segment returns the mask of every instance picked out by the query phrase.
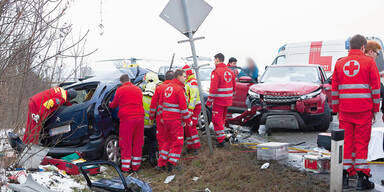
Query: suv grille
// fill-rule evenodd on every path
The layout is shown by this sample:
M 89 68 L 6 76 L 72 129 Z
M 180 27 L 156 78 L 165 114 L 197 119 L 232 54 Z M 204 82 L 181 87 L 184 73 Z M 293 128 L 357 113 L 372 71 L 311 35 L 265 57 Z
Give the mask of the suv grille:
M 268 95 L 264 95 L 264 101 L 268 103 L 292 103 L 297 101 L 298 99 L 299 101 L 300 96 L 276 96 Z

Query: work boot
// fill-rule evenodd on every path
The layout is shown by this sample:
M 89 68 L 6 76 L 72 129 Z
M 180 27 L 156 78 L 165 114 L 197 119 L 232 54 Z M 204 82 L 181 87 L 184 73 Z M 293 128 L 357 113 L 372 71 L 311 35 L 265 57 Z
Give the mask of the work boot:
M 170 173 L 174 171 L 180 171 L 181 170 L 181 166 L 177 165 L 174 165 L 170 163 L 168 163 L 167 168 L 168 168 L 168 172 Z
M 226 142 L 224 141 L 215 145 L 217 146 L 215 147 L 219 148 L 223 148 L 227 146 Z
M 369 176 L 364 173 L 360 171 L 357 172 L 358 174 L 357 186 L 356 189 L 359 190 L 364 190 L 373 189 L 374 187 L 374 183 L 370 181 L 369 180 Z
M 343 189 L 348 189 L 349 187 L 349 175 L 347 171 L 345 170 L 343 170 Z
M 187 149 L 187 153 L 193 155 L 198 155 L 199 153 L 198 149 Z

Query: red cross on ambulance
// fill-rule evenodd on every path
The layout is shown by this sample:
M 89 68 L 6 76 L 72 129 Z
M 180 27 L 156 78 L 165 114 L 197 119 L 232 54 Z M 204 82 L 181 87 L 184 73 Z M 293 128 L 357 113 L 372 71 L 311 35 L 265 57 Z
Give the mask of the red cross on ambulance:
M 360 70 L 360 66 L 359 62 L 355 60 L 351 60 L 351 61 L 346 62 L 343 67 L 343 70 L 344 74 L 350 77 L 352 77 L 358 74 L 359 70 Z

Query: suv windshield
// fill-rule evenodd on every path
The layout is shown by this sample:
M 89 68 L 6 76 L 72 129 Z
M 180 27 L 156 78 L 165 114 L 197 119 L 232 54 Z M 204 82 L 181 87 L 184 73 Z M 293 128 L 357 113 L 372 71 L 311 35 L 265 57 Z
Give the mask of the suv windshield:
M 291 82 L 300 82 L 317 83 L 321 83 L 321 81 L 319 77 L 318 69 L 315 67 L 301 67 L 284 66 L 280 67 L 269 67 L 265 72 L 261 79 L 260 83 L 269 82 L 267 83 L 274 82 L 280 83 Z

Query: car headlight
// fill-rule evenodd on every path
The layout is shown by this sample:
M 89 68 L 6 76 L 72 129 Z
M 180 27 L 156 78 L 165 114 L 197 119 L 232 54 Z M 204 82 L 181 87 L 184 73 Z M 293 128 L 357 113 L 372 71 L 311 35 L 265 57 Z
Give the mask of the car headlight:
M 250 89 L 249 88 L 248 94 L 251 98 L 258 99 L 260 99 L 260 94 L 254 92 Z
M 313 98 L 314 97 L 318 96 L 321 92 L 323 90 L 319 89 L 315 91 L 305 95 L 300 96 L 300 99 L 304 100 Z

